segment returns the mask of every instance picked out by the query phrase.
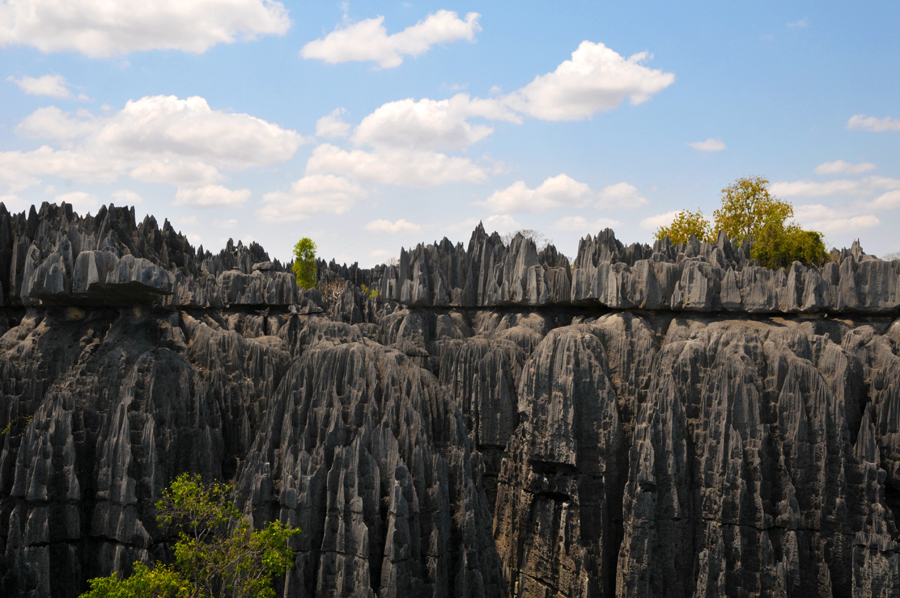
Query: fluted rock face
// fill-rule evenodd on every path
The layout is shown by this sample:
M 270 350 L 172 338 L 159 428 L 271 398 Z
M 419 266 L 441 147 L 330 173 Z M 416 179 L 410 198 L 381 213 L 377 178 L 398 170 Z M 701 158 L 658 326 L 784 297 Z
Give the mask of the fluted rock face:
M 761 268 L 749 259 L 749 245 L 735 248 L 723 234 L 715 243 L 693 241 L 673 247 L 667 239 L 651 246 L 636 244 L 626 247 L 607 229 L 595 237 L 589 235 L 580 242 L 577 256 L 571 265 L 550 245 L 539 254 L 531 240 L 518 235 L 507 248 L 496 233 L 489 237 L 479 224 L 466 250 L 447 241 L 402 252 L 398 265 L 379 270 L 381 295 L 411 306 L 460 306 L 464 307 L 580 305 L 627 309 L 715 312 L 778 313 L 848 312 L 855 313 L 894 313 L 900 306 L 900 261 L 885 262 L 864 254 L 858 245 L 837 255 L 838 262 L 829 262 L 821 268 L 794 263 L 789 272 Z
M 600 332 L 619 325 L 625 339 L 640 335 L 645 323 L 622 329 L 619 314 L 554 330 L 546 337 L 524 368 L 519 397 L 520 424 L 503 459 L 495 516 L 496 543 L 509 572 L 510 594 L 522 596 L 843 596 L 896 595 L 900 590 L 895 520 L 881 455 L 894 439 L 890 432 L 880 434 L 875 424 L 891 400 L 874 398 L 859 412 L 867 394 L 864 366 L 856 356 L 811 324 L 746 321 L 718 322 L 673 319 L 666 325 L 656 322 L 661 345 L 651 364 L 635 363 L 636 378 L 650 381 L 642 402 L 629 381 L 609 379 L 614 355 L 628 350 L 626 341 Z M 896 333 L 896 324 L 882 337 L 870 326 L 852 329 L 845 325 L 831 328 L 847 345 L 874 353 Z M 630 404 L 634 416 L 632 441 L 624 443 L 626 422 L 621 404 Z M 882 346 L 881 360 L 897 359 L 894 353 Z M 869 383 L 881 384 L 878 371 Z
M 484 493 L 480 489 L 479 462 L 467 439 L 460 412 L 444 394 L 434 376 L 413 364 L 405 355 L 368 341 L 348 327 L 320 322 L 311 331 L 315 339 L 293 365 L 274 396 L 258 436 L 247 457 L 238 486 L 248 505 L 261 521 L 279 518 L 305 530 L 296 540 L 297 558 L 286 587 L 286 596 L 498 596 L 503 576 L 490 533 L 490 516 Z
M 284 597 L 409 596 L 558 598 L 735 596 L 900 597 L 900 322 L 898 318 L 897 262 L 881 262 L 853 248 L 823 267 L 770 271 L 750 264 L 747 249 L 727 242 L 622 246 L 608 230 L 584 240 L 574 261 L 519 236 L 509 245 L 477 228 L 467 249 L 446 241 L 401 252 L 397 265 L 366 269 L 319 261 L 320 289 L 299 290 L 288 268 L 270 260 L 259 246 L 230 245 L 218 255 L 195 250 L 167 224 L 135 223 L 132 211 L 109 207 L 92 217 L 48 205 L 28 214 L 0 216 L 0 596 L 76 597 L 91 577 L 129 569 L 134 561 L 170 557 L 171 541 L 156 526 L 153 504 L 176 474 L 188 471 L 237 484 L 240 508 L 259 525 L 277 518 L 303 529 L 293 540 L 296 564 L 276 586 Z

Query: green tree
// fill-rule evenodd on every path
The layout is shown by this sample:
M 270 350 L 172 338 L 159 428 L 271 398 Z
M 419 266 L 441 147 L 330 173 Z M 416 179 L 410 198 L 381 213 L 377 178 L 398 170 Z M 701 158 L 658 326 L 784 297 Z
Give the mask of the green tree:
M 745 239 L 757 237 L 765 225 L 775 222 L 783 223 L 793 216 L 793 208 L 791 204 L 773 197 L 767 187 L 769 181 L 761 176 L 738 178 L 733 184 L 722 190 L 721 207 L 714 212 L 715 219 L 714 230 L 724 231 L 727 237 L 738 244 L 742 243 Z
M 288 540 L 301 530 L 288 527 L 277 521 L 255 531 L 229 498 L 233 492 L 233 487 L 220 484 L 203 484 L 199 476 L 182 474 L 166 489 L 162 499 L 156 504 L 158 522 L 178 531 L 178 539 L 174 547 L 175 563 L 172 568 L 158 564 L 151 567 L 136 562 L 134 574 L 122 580 L 117 574 L 90 580 L 91 590 L 81 598 L 275 598 L 275 593 L 271 585 L 273 579 L 293 566 L 294 552 L 288 548 Z
M 686 210 L 679 212 L 674 221 L 668 227 L 660 227 L 655 234 L 655 238 L 660 240 L 668 237 L 673 244 L 686 243 L 692 233 L 699 241 L 707 241 L 711 242 L 715 240 L 712 228 L 710 224 L 703 215 L 699 207 L 696 213 Z
M 828 259 L 821 233 L 802 229 L 788 220 L 793 217 L 793 206 L 789 203 L 772 196 L 767 187 L 769 181 L 761 176 L 738 178 L 733 184 L 722 190 L 721 207 L 714 212 L 715 220 L 712 225 L 705 219 L 699 209 L 696 214 L 686 210 L 679 213 L 671 225 L 657 230 L 654 236 L 658 239 L 669 237 L 675 244 L 685 242 L 692 233 L 698 240 L 713 242 L 717 235 L 714 231 L 723 231 L 734 243 L 752 242 L 751 257 L 767 268 L 789 267 L 794 261 L 810 264 L 820 265 Z
M 316 255 L 316 245 L 311 239 L 303 237 L 295 246 L 293 252 L 294 257 L 293 268 L 298 286 L 304 289 L 309 289 L 316 285 L 317 278 Z

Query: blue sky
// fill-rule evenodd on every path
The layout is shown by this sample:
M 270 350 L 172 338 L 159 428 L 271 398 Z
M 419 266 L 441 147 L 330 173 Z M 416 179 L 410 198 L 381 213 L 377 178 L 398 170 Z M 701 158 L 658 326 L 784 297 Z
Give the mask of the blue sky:
M 0 0 L 0 201 L 16 212 L 44 201 L 68 201 L 84 214 L 110 202 L 167 220 L 206 249 L 220 250 L 228 238 L 259 241 L 273 257 L 286 260 L 299 237 L 313 237 L 322 257 L 369 266 L 399 255 L 399 248 L 443 238 L 466 243 L 477 221 L 504 234 L 521 228 L 541 230 L 564 253 L 574 258 L 579 238 L 610 226 L 624 242 L 651 241 L 653 231 L 683 208 L 713 213 L 722 188 L 741 176 L 766 175 L 773 193 L 794 203 L 797 223 L 823 232 L 829 245 L 843 247 L 859 237 L 868 253 L 900 252 L 900 41 L 900 4 L 893 2 L 712 2 L 322 3 L 255 0 L 158 0 L 143 4 L 97 0 Z

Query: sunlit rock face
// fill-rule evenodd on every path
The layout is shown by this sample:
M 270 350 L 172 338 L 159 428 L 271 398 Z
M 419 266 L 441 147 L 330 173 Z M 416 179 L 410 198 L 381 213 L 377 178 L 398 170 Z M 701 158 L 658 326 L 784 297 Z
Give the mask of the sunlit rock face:
M 258 525 L 277 518 L 304 530 L 293 541 L 295 567 L 276 583 L 279 597 L 402 596 L 491 597 L 900 596 L 897 518 L 900 514 L 900 335 L 897 264 L 874 259 L 856 246 L 822 268 L 795 266 L 788 272 L 759 269 L 723 237 L 717 244 L 622 246 L 608 230 L 584 240 L 574 261 L 519 236 L 508 246 L 478 227 L 467 248 L 446 241 L 403 252 L 397 266 L 366 269 L 319 262 L 320 290 L 300 291 L 287 265 L 269 259 L 260 246 L 229 245 L 217 255 L 193 248 L 169 226 L 112 206 L 82 218 L 67 207 L 45 206 L 28 214 L 0 215 L 0 596 L 74 597 L 87 589 L 86 579 L 129 569 L 134 561 L 170 558 L 171 542 L 156 525 L 153 504 L 174 476 L 186 471 L 235 484 L 239 506 Z M 375 300 L 359 288 L 381 289 Z

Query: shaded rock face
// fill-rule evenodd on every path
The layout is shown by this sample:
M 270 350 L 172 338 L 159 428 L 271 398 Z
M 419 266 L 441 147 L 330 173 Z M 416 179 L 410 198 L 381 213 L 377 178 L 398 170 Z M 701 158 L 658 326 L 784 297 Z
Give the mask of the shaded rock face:
M 260 247 L 231 246 L 217 256 L 194 250 L 169 227 L 112 207 L 91 218 L 49 205 L 29 215 L 0 216 L 0 596 L 76 597 L 90 578 L 130 569 L 133 561 L 171 558 L 171 540 L 156 527 L 153 505 L 169 482 L 184 470 L 236 484 L 239 507 L 259 525 L 277 518 L 303 529 L 292 541 L 296 565 L 277 583 L 280 597 L 394 596 L 501 597 L 900 596 L 900 403 L 900 324 L 892 298 L 894 264 L 872 259 L 855 247 L 826 268 L 770 272 L 748 263 L 745 250 L 726 243 L 624 247 L 607 231 L 584 242 L 573 264 L 550 247 L 539 252 L 521 236 L 509 246 L 477 229 L 468 249 L 445 242 L 402 253 L 398 266 L 368 270 L 319 262 L 322 290 L 299 291 L 287 267 L 270 260 Z M 798 314 L 807 299 L 830 317 Z M 362 283 L 382 291 L 376 300 L 360 290 Z

